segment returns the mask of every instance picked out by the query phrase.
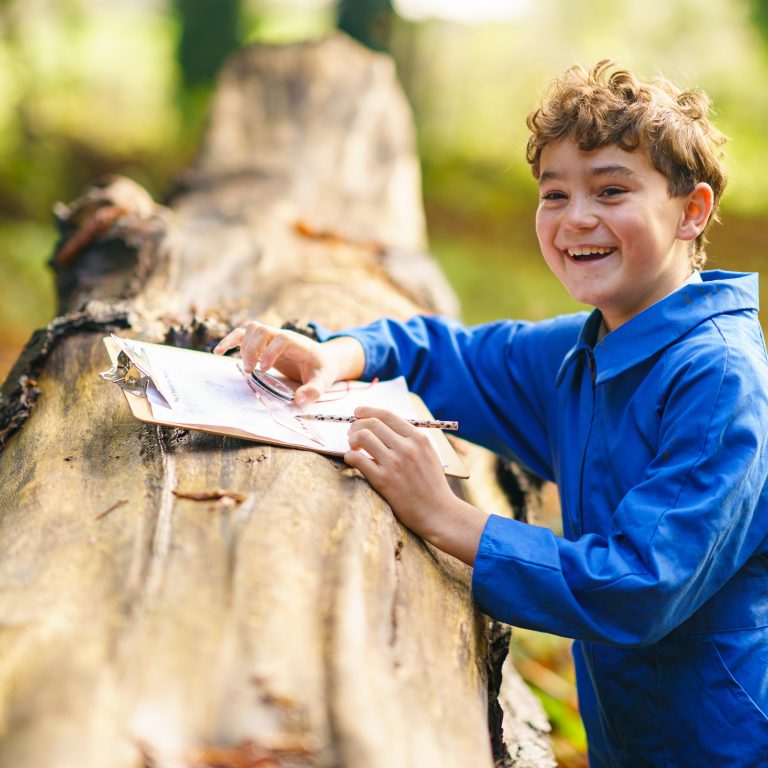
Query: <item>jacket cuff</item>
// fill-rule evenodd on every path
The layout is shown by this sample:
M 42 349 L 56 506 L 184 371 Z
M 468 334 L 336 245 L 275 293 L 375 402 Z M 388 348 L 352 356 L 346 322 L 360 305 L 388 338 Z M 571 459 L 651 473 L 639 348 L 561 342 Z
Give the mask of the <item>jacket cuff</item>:
M 472 578 L 472 594 L 481 611 L 506 623 L 528 626 L 538 623 L 534 617 L 538 611 L 536 605 L 543 595 L 552 589 L 552 582 L 559 580 L 553 571 L 559 575 L 560 567 L 557 547 L 552 533 L 549 529 L 490 514 L 483 531 L 475 561 Z

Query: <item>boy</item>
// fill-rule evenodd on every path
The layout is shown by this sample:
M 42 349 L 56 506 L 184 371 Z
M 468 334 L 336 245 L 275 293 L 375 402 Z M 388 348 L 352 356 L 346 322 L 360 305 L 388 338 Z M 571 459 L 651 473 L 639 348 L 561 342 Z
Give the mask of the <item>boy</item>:
M 418 317 L 404 323 L 383 320 L 318 344 L 253 322 L 227 335 L 217 352 L 241 345 L 245 368 L 276 366 L 303 383 L 298 400 L 315 400 L 335 379 L 404 375 L 438 418 L 458 418 L 466 437 L 518 462 L 559 485 L 565 534 L 559 538 L 547 529 L 487 515 L 453 496 L 424 434 L 393 415 L 371 408 L 361 409 L 349 435 L 352 448 L 344 460 L 361 471 L 405 525 L 432 544 L 474 566 L 473 595 L 483 611 L 508 623 L 574 638 L 578 690 L 592 767 L 768 766 L 768 363 L 757 315 L 757 276 L 699 270 L 704 260 L 704 233 L 715 214 L 726 181 L 720 154 L 724 138 L 708 121 L 709 102 L 700 92 L 682 92 L 662 79 L 644 82 L 601 61 L 589 73 L 575 66 L 554 81 L 540 107 L 529 116 L 528 158 L 541 191 L 536 227 L 544 259 L 572 295 L 596 310 L 537 323 L 504 321 L 467 329 L 446 319 Z

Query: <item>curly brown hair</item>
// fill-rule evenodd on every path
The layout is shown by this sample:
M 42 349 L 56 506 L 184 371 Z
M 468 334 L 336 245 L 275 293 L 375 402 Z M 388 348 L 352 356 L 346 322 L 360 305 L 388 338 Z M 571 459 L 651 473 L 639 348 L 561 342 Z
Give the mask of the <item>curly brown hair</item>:
M 667 178 L 669 194 L 674 197 L 689 194 L 698 182 L 707 182 L 714 192 L 713 210 L 705 229 L 692 244 L 692 261 L 694 268 L 700 269 L 705 261 L 706 235 L 713 221 L 718 221 L 719 203 L 727 181 L 722 148 L 727 139 L 710 121 L 711 103 L 706 94 L 698 90 L 682 90 L 666 79 L 658 77 L 642 81 L 628 71 L 615 69 L 614 61 L 607 59 L 598 62 L 589 71 L 574 65 L 552 81 L 539 106 L 528 115 L 527 124 L 531 132 L 527 147 L 526 156 L 535 177 L 539 178 L 541 153 L 544 147 L 565 138 L 572 139 L 585 152 L 613 144 L 630 152 L 640 147 L 647 151 L 653 166 Z

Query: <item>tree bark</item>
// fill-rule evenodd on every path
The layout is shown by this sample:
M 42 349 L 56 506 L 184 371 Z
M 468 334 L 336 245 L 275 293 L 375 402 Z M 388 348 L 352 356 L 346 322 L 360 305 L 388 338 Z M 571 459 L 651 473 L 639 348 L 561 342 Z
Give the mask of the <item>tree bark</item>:
M 245 317 L 342 327 L 384 316 L 406 317 L 417 311 L 456 313 L 456 300 L 426 250 L 426 238 L 410 115 L 388 57 L 366 51 L 341 34 L 318 43 L 243 50 L 224 67 L 198 162 L 182 181 L 169 208 L 156 205 L 143 189 L 125 179 L 113 180 L 56 209 L 63 234 L 53 259 L 62 316 L 35 336 L 6 382 L 0 404 L 0 479 L 0 766 L 97 767 L 245 766 L 402 767 L 552 766 L 540 711 L 523 686 L 515 694 L 514 748 L 506 756 L 495 708 L 502 654 L 491 640 L 491 624 L 471 603 L 469 568 L 425 544 L 399 525 L 382 499 L 342 462 L 317 454 L 139 423 L 132 418 L 118 388 L 95 376 L 109 365 L 100 339 L 108 329 L 128 325 L 133 336 L 202 348 Z M 457 493 L 492 512 L 511 514 L 505 496 L 493 480 L 495 462 L 483 451 L 461 447 L 474 479 L 455 483 Z

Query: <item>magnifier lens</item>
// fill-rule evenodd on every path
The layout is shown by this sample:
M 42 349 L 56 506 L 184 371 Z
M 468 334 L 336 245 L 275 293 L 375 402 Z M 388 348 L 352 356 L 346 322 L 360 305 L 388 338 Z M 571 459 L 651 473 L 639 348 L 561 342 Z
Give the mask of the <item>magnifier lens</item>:
M 289 402 L 293 400 L 295 395 L 294 391 L 280 380 L 268 373 L 259 369 L 254 369 L 251 374 L 252 379 L 260 388 L 281 399 Z

